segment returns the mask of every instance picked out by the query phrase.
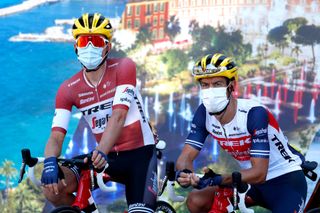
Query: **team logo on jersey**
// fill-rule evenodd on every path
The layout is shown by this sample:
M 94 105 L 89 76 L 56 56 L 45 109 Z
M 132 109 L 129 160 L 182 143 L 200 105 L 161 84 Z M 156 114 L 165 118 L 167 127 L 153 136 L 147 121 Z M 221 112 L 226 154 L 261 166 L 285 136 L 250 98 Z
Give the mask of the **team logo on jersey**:
M 153 177 L 150 178 L 151 182 L 152 182 L 152 186 L 148 186 L 148 190 L 155 196 L 157 196 L 157 183 L 158 185 L 157 180 L 157 175 L 154 171 L 153 173 L 152 171 Z
M 78 94 L 78 98 L 79 96 L 80 98 L 84 96 L 92 95 L 93 93 L 93 91 L 89 91 L 91 92 L 87 92 Z
M 130 87 L 126 87 L 122 93 L 129 94 L 127 95 L 134 96 L 134 90 L 129 88 Z
M 78 79 L 68 84 L 68 87 L 70 87 L 78 83 L 79 81 L 80 83 L 80 78 L 78 78 Z
M 88 115 L 92 115 L 90 114 L 95 113 L 99 111 L 99 110 L 103 110 L 108 109 L 112 107 L 112 103 L 113 103 L 111 100 L 110 102 L 102 103 L 104 104 L 94 106 L 90 108 L 83 110 L 82 113 L 84 116 Z
M 80 100 L 80 105 L 93 101 L 94 101 L 94 97 L 87 97 L 89 98 L 81 99 Z
M 256 129 L 255 128 L 253 135 L 255 136 L 259 136 L 263 135 L 267 133 L 267 129 L 265 128 L 263 128 L 258 130 Z
M 295 161 L 295 160 L 291 158 L 287 152 L 283 144 L 278 138 L 276 135 L 273 135 L 273 138 L 270 140 L 276 143 L 275 144 L 279 151 L 281 155 L 284 159 L 289 161 L 290 164 L 291 161 Z
M 107 116 L 99 119 L 98 119 L 95 117 L 92 118 L 92 129 L 105 127 L 106 124 L 111 116 L 108 114 L 105 115 Z
M 218 131 L 214 129 L 212 129 L 212 133 L 216 135 L 222 135 L 222 132 L 220 131 Z
M 219 143 L 222 147 L 231 146 L 235 147 L 238 146 L 242 146 L 246 144 L 250 144 L 251 142 L 251 138 L 249 135 L 248 137 L 236 138 L 230 138 L 227 140 L 223 140 L 219 139 L 218 141 Z

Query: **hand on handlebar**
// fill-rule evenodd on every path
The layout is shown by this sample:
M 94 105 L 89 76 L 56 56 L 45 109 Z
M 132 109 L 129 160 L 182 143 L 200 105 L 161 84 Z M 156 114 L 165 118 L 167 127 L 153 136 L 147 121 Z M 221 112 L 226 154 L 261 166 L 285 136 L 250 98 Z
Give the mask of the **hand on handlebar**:
M 201 189 L 206 188 L 204 187 L 219 185 L 222 183 L 222 176 L 219 174 L 217 174 L 212 170 L 207 167 L 204 167 L 203 170 L 204 174 L 205 173 L 203 177 L 199 178 L 196 174 L 193 173 L 191 176 L 191 184 L 194 188 Z
M 62 171 L 57 162 L 57 158 L 55 157 L 49 157 L 44 160 L 44 168 L 42 173 L 41 180 L 42 186 L 46 188 L 50 191 L 55 194 L 59 194 L 58 187 L 58 178 L 61 179 L 62 184 L 65 186 L 67 185 L 64 179 L 64 175 Z
M 187 169 L 183 169 L 185 170 L 181 170 L 177 171 L 176 176 L 176 180 L 181 187 L 186 188 L 190 186 L 191 184 L 191 177 L 192 171 Z
M 92 157 L 91 158 L 92 163 L 95 169 L 101 170 L 104 169 L 107 163 L 107 156 L 106 154 L 99 150 L 95 150 L 91 152 Z M 86 157 L 85 161 L 86 163 L 88 159 Z

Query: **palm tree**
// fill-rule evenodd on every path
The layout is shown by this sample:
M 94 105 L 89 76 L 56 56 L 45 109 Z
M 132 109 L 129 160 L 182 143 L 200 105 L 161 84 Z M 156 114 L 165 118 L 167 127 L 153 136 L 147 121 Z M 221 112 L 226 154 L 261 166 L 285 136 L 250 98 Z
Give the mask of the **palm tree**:
M 300 53 L 302 53 L 302 51 L 300 47 L 298 46 L 300 45 L 296 45 L 293 49 L 292 47 L 291 54 L 291 55 L 295 54 L 296 56 L 297 61 L 299 58 Z
M 15 178 L 17 174 L 17 169 L 13 167 L 14 165 L 14 163 L 12 161 L 5 159 L 0 168 L 0 175 L 4 176 L 5 178 L 5 186 L 6 192 L 10 187 L 10 180 Z
M 165 29 L 165 32 L 168 36 L 171 42 L 174 40 L 174 39 L 181 31 L 180 23 L 178 18 L 175 17 L 177 16 L 171 16 L 169 21 L 166 22 L 166 25 L 164 31 Z

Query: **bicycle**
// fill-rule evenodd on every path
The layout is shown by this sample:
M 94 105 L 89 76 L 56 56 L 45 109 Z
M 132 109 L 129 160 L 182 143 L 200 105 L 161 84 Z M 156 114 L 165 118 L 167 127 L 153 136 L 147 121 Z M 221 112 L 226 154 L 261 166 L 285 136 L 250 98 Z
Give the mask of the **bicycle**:
M 217 190 L 214 195 L 214 201 L 209 212 L 210 213 L 230 213 L 235 212 L 250 213 L 254 213 L 254 210 L 247 207 L 248 204 L 252 206 L 253 202 L 246 194 L 250 189 L 250 184 L 244 183 L 241 180 L 241 174 L 238 172 L 233 172 L 232 175 L 232 187 L 228 186 L 219 186 Z M 305 213 L 320 213 L 320 179 L 319 179 L 307 204 L 304 210 Z M 317 181 L 317 173 L 314 172 L 318 165 L 318 163 L 314 161 L 304 161 L 301 166 L 304 173 L 306 177 L 313 181 Z
M 111 180 L 110 176 L 109 176 L 103 172 L 98 172 L 93 169 L 92 161 L 91 163 L 90 160 L 86 163 L 84 163 L 84 157 L 92 158 L 88 155 L 82 155 L 81 158 L 74 158 L 70 159 L 58 158 L 59 164 L 65 166 L 71 166 L 76 165 L 81 171 L 80 179 L 79 181 L 75 199 L 74 203 L 70 206 L 62 206 L 55 209 L 50 213 L 78 213 L 83 212 L 87 213 L 91 212 L 94 213 L 98 213 L 99 211 L 97 207 L 91 194 L 93 190 L 97 189 L 97 185 L 102 191 L 108 192 L 112 192 L 116 191 L 116 186 L 107 186 L 106 183 Z M 44 157 L 32 157 L 29 149 L 21 149 L 22 159 L 22 165 L 20 171 L 20 177 L 18 182 L 20 183 L 22 180 L 26 170 L 26 166 L 30 167 L 27 173 L 28 177 L 33 183 L 39 187 L 41 186 L 41 182 L 35 177 L 34 170 L 36 165 L 44 161 Z M 174 186 L 174 176 L 172 180 L 172 171 L 166 170 L 166 175 L 161 182 L 162 182 L 161 186 L 159 191 L 158 198 L 161 198 L 161 196 L 167 187 L 168 195 L 169 199 L 174 202 L 182 202 L 185 198 L 176 195 L 173 188 Z M 175 213 L 174 209 L 167 201 L 163 199 L 158 199 L 157 204 L 156 212 Z M 162 142 L 157 144 L 157 155 L 160 159 L 162 156 L 161 150 L 165 148 Z

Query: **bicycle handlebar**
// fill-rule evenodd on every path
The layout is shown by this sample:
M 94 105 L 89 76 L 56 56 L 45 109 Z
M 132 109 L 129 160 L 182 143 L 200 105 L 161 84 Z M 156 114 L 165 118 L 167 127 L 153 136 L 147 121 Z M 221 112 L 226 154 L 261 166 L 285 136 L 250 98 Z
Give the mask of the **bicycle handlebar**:
M 27 165 L 29 168 L 27 175 L 30 180 L 37 186 L 40 187 L 41 185 L 41 181 L 35 177 L 35 174 L 34 169 L 36 164 L 44 162 L 45 157 L 32 157 L 29 149 L 23 149 L 21 150 L 22 158 L 22 165 L 20 169 L 20 177 L 18 183 L 20 183 L 23 179 L 24 173 L 25 175 L 25 169 Z M 93 168 L 91 160 L 91 156 L 89 153 L 88 155 L 84 155 L 80 158 L 66 159 L 62 158 L 58 158 L 57 161 L 63 165 L 76 165 L 80 168 L 87 167 L 93 172 Z M 101 189 L 103 191 L 109 192 L 116 191 L 116 187 L 114 186 L 107 186 L 105 185 L 103 179 L 104 181 L 104 170 L 108 167 L 108 163 L 103 170 L 102 170 L 99 174 L 97 170 L 97 179 L 98 185 Z M 88 162 L 84 162 L 84 157 L 88 157 Z

